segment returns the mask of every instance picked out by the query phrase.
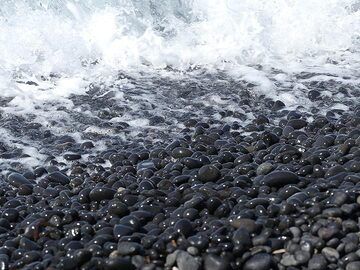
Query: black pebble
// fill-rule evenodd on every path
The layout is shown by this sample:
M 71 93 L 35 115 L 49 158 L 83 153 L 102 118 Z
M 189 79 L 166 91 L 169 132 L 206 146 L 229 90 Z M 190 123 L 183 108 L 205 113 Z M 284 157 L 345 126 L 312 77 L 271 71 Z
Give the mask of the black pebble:
M 219 169 L 212 165 L 205 165 L 199 169 L 198 176 L 200 181 L 205 182 L 214 182 L 219 179 L 221 175 Z
M 265 253 L 260 253 L 253 256 L 249 259 L 248 259 L 244 265 L 243 269 L 246 270 L 269 270 L 271 267 L 272 263 L 272 259 L 270 255 Z
M 299 179 L 297 175 L 291 172 L 285 171 L 274 171 L 264 177 L 263 182 L 266 185 L 272 187 L 280 187 L 284 186 L 288 184 L 297 184 L 299 181 Z

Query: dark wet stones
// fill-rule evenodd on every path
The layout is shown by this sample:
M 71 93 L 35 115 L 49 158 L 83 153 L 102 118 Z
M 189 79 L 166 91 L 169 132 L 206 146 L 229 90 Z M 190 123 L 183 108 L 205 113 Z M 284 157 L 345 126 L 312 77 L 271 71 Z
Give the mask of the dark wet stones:
M 256 170 L 257 175 L 265 175 L 272 171 L 273 169 L 273 165 L 270 163 L 266 162 L 261 164 L 260 164 Z
M 243 267 L 244 270 L 267 270 L 271 268 L 272 264 L 272 259 L 270 255 L 265 253 L 260 253 L 253 256 L 249 259 L 246 262 Z
M 353 270 L 360 269 L 360 261 L 355 261 L 348 263 L 346 266 L 346 270 Z
M 176 258 L 176 262 L 179 269 L 180 270 L 195 270 L 200 269 L 201 264 L 200 263 L 197 259 L 192 256 L 187 252 L 183 251 L 179 251 L 177 254 Z
M 131 235 L 134 231 L 134 229 L 128 226 L 120 224 L 116 225 L 115 225 L 113 230 L 113 234 L 115 238 L 115 239 L 119 240 L 121 237 Z
M 339 253 L 336 249 L 329 247 L 324 247 L 321 252 L 324 257 L 330 262 L 334 263 L 338 261 L 340 257 Z
M 231 225 L 236 228 L 239 229 L 244 229 L 251 233 L 255 231 L 257 229 L 257 225 L 254 220 L 246 218 L 237 218 L 232 221 L 231 220 Z
M 194 153 L 189 149 L 181 147 L 178 147 L 172 150 L 172 157 L 177 158 L 189 157 Z
M 119 201 L 114 200 L 109 206 L 108 212 L 109 211 L 110 215 L 111 214 L 117 215 L 122 217 L 123 216 L 127 215 L 129 212 L 128 206 L 125 204 Z
M 193 229 L 192 225 L 190 221 L 186 219 L 180 219 L 180 220 L 176 222 L 174 228 L 175 232 L 176 232 L 185 236 L 188 236 L 192 234 L 193 230 Z
M 185 158 L 180 162 L 188 168 L 191 169 L 201 168 L 204 164 L 198 159 L 193 158 L 189 157 L 187 157 Z
M 279 110 L 283 109 L 285 106 L 285 105 L 282 101 L 278 100 L 276 100 L 272 107 L 272 109 L 276 111 Z
M 219 169 L 212 165 L 205 165 L 199 169 L 198 176 L 199 180 L 203 182 L 214 182 L 218 180 L 221 176 Z
M 0 269 L 134 269 L 151 270 L 176 268 L 180 270 L 203 269 L 289 269 L 359 269 L 359 222 L 360 200 L 359 191 L 360 153 L 359 108 L 352 108 L 350 99 L 343 102 L 349 109 L 332 107 L 340 94 L 344 97 L 351 92 L 351 88 L 339 91 L 337 84 L 325 85 L 328 93 L 322 97 L 320 90 L 309 90 L 309 97 L 314 103 L 286 108 L 284 102 L 244 91 L 241 83 L 233 89 L 228 89 L 231 83 L 209 77 L 218 86 L 216 93 L 223 102 L 204 106 L 212 93 L 200 86 L 194 92 L 187 81 L 178 89 L 167 80 L 160 79 L 166 87 L 181 92 L 182 99 L 172 91 L 166 91 L 169 100 L 176 99 L 177 105 L 165 115 L 159 113 L 167 105 L 142 98 L 136 100 L 136 118 L 142 118 L 161 128 L 133 126 L 115 119 L 133 113 L 133 107 L 114 101 L 116 86 L 90 87 L 84 96 L 71 98 L 75 106 L 93 109 L 95 117 L 85 119 L 80 110 L 70 112 L 72 121 L 79 121 L 79 127 L 87 132 L 80 133 L 82 143 L 72 137 L 46 132 L 41 125 L 27 123 L 30 133 L 21 124 L 30 120 L 15 117 L 11 121 L 4 119 L 3 127 L 12 126 L 11 133 L 25 135 L 35 140 L 41 154 L 47 157 L 41 166 L 27 168 L 26 152 L 0 142 L 0 154 L 14 167 L 10 170 L 3 170 L 3 180 L 0 186 Z M 126 89 L 124 102 L 131 102 L 134 94 L 148 95 L 153 89 L 143 88 L 140 76 L 135 89 Z M 313 85 L 304 80 L 306 89 L 322 88 L 320 82 Z M 177 110 L 188 106 L 189 101 L 196 110 Z M 96 126 L 107 134 L 90 131 Z M 252 89 L 253 85 L 248 84 L 244 88 Z M 55 120 L 51 125 L 60 126 Z M 195 101 L 186 100 L 187 95 Z M 166 98 L 161 92 L 159 98 Z
M 19 211 L 15 209 L 8 208 L 8 209 L 3 210 L 2 214 L 0 215 L 4 218 L 10 222 L 16 222 L 18 220 L 19 216 Z
M 15 187 L 18 188 L 22 185 L 25 185 L 32 186 L 32 183 L 22 175 L 18 173 L 13 173 L 8 176 L 7 180 L 9 183 L 10 184 Z
M 230 265 L 229 261 L 225 258 L 220 257 L 215 255 L 206 255 L 204 259 L 204 269 L 207 270 L 228 270 L 230 269 Z
M 308 269 L 311 270 L 323 270 L 327 269 L 327 264 L 328 264 L 326 260 L 323 255 L 319 254 L 315 254 L 309 261 L 308 265 Z
M 123 256 L 130 255 L 142 254 L 144 251 L 143 247 L 139 243 L 133 242 L 121 242 L 118 244 L 117 251 L 118 253 Z
M 349 198 L 348 196 L 345 192 L 339 191 L 337 192 L 335 192 L 331 197 L 330 195 L 329 202 L 330 204 L 334 204 L 340 206 L 344 204 Z
M 104 267 L 105 270 L 120 270 L 118 269 L 125 270 L 135 270 L 136 268 L 131 262 L 131 261 L 125 258 L 120 257 L 117 257 L 113 258 L 109 258 L 105 260 Z
M 65 185 L 69 183 L 70 181 L 68 177 L 64 174 L 58 171 L 56 171 L 51 173 L 47 176 L 47 178 L 48 180 L 53 183 Z
M 329 226 L 320 228 L 318 231 L 318 236 L 323 239 L 325 240 L 329 240 L 338 233 L 339 233 L 340 229 L 336 226 L 335 225 L 331 225 Z
M 70 154 L 66 154 L 63 156 L 65 160 L 72 161 L 81 159 L 81 155 L 77 154 L 72 154 L 68 153 Z
M 90 191 L 89 196 L 92 201 L 96 201 L 109 200 L 113 199 L 114 195 L 117 192 L 114 190 L 109 188 L 103 187 L 97 187 Z
M 339 165 L 335 165 L 337 166 L 334 166 L 329 169 L 328 170 L 325 175 L 325 178 L 328 178 L 339 174 L 343 172 L 346 172 L 346 169 L 343 167 Z
M 25 250 L 39 250 L 41 249 L 40 245 L 37 244 L 37 243 L 30 240 L 24 237 L 20 239 L 19 243 L 19 247 L 24 249 Z
M 251 245 L 252 241 L 251 240 L 250 234 L 248 230 L 244 228 L 239 228 L 233 233 L 232 240 L 235 245 L 242 245 L 247 247 Z
M 307 124 L 307 122 L 305 120 L 301 119 L 292 119 L 288 121 L 287 125 L 295 129 L 295 130 L 304 128 Z
M 266 185 L 272 187 L 280 187 L 284 186 L 288 184 L 297 184 L 299 181 L 299 179 L 297 175 L 291 172 L 285 171 L 274 171 L 264 177 L 263 182 Z

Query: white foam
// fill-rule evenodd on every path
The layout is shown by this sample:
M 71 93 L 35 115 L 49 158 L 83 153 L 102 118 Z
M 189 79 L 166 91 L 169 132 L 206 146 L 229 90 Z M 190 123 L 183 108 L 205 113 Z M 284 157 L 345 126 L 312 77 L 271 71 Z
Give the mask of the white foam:
M 134 73 L 144 71 L 169 76 L 163 68 L 169 66 L 182 70 L 202 66 L 209 70 L 222 70 L 237 79 L 247 81 L 255 85 L 254 91 L 273 96 L 278 94 L 278 85 L 297 88 L 292 85 L 292 76 L 303 71 L 337 75 L 336 81 L 348 76 L 355 83 L 359 83 L 358 74 L 360 67 L 360 19 L 359 0 L 238 0 L 181 0 L 177 1 L 121 0 L 102 1 L 94 0 L 8 0 L 3 2 L 0 9 L 0 96 L 15 97 L 11 104 L 15 108 L 7 108 L 8 112 L 27 113 L 49 102 L 60 102 L 70 109 L 72 104 L 67 98 L 72 94 L 85 94 L 85 85 L 98 80 L 114 82 L 119 70 Z M 322 75 L 307 80 L 331 80 L 332 76 Z M 294 97 L 285 97 L 288 103 L 296 102 Z M 38 86 L 23 84 L 27 81 L 36 82 Z M 120 90 L 115 97 L 122 100 L 123 96 Z
M 177 5 L 170 1 L 161 1 L 156 5 L 150 1 L 110 1 L 110 5 L 105 5 L 97 1 L 30 1 L 8 1 L 0 10 L 6 14 L 0 19 L 1 65 L 8 69 L 15 68 L 40 72 L 73 72 L 80 68 L 84 59 L 102 59 L 102 64 L 111 66 L 122 67 L 136 66 L 142 63 L 150 64 L 156 67 L 162 67 L 169 65 L 186 68 L 193 64 L 219 65 L 225 61 L 237 62 L 241 64 L 278 62 L 278 58 L 285 61 L 305 59 L 323 61 L 329 56 L 341 57 L 340 52 L 352 51 L 357 49 L 360 25 L 359 11 L 352 7 L 359 3 L 357 0 L 333 0 L 329 1 L 315 0 L 272 0 L 268 1 L 260 0 L 227 1 L 207 0 L 181 1 Z M 156 27 L 163 27 L 163 31 L 159 32 Z M 42 7 L 35 3 L 42 3 Z

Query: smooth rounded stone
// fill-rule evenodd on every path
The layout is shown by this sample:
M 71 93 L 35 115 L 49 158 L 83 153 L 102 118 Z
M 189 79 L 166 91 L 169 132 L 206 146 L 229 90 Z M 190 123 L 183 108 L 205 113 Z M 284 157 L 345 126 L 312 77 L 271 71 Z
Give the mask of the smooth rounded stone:
M 134 229 L 128 226 L 127 226 L 120 224 L 118 224 L 114 226 L 113 230 L 113 234 L 116 240 L 119 240 L 121 237 L 131 235 L 134 231 Z
M 199 250 L 203 250 L 204 249 L 208 246 L 209 242 L 209 238 L 203 235 L 195 235 L 190 237 L 189 236 L 188 240 L 190 244 L 191 245 L 199 249 Z
M 329 202 L 330 204 L 334 204 L 338 206 L 339 206 L 343 205 L 348 199 L 348 195 L 344 192 L 342 191 L 338 191 L 329 197 Z
M 199 180 L 203 182 L 214 182 L 218 180 L 221 176 L 219 169 L 212 165 L 205 165 L 199 169 L 198 176 Z
M 175 250 L 174 252 L 167 255 L 166 258 L 165 266 L 167 267 L 171 267 L 175 264 L 177 256 L 177 254 L 181 251 L 179 250 Z
M 81 249 L 74 251 L 74 252 L 72 256 L 74 260 L 77 264 L 78 266 L 82 265 L 91 259 L 92 255 L 90 251 L 85 249 Z
M 11 209 L 6 209 L 2 212 L 1 216 L 6 219 L 10 222 L 16 222 L 19 217 L 19 211 L 15 209 L 13 209 L 9 208 Z
M 58 262 L 56 266 L 58 269 L 65 270 L 70 270 L 74 269 L 75 266 L 76 268 L 76 264 L 73 258 L 63 257 L 61 257 L 59 262 Z
M 154 169 L 155 167 L 155 165 L 153 161 L 151 160 L 146 160 L 144 161 L 143 161 L 137 164 L 137 171 L 139 171 L 145 169 Z
M 318 230 L 318 235 L 321 239 L 326 240 L 326 241 L 331 239 L 333 237 L 338 233 L 339 233 L 340 229 L 338 227 L 334 226 L 329 226 L 327 227 L 323 227 Z
M 337 250 L 330 247 L 324 247 L 321 252 L 324 257 L 330 262 L 337 262 L 339 260 L 340 256 L 338 251 Z
M 208 145 L 213 145 L 216 140 L 216 139 L 210 136 L 202 134 L 199 135 L 195 137 L 195 142 L 200 143 L 202 143 Z
M 354 161 L 350 161 L 345 165 L 349 165 L 347 167 L 349 171 L 356 173 L 360 173 L 360 161 L 358 161 L 352 160 Z
M 210 213 L 214 213 L 217 208 L 222 204 L 222 202 L 219 198 L 215 197 L 210 197 L 206 202 L 206 207 L 209 211 Z M 359 202 L 360 200 L 360 195 L 359 197 Z
M 125 258 L 117 257 L 115 258 L 109 258 L 105 260 L 104 270 L 135 270 L 136 268 L 131 262 L 131 261 Z M 91 269 L 93 269 L 92 267 Z
M 176 258 L 176 262 L 179 269 L 180 270 L 196 270 L 200 268 L 201 264 L 199 261 L 188 253 L 184 251 L 179 251 L 177 254 Z
M 186 157 L 182 159 L 181 162 L 184 165 L 188 168 L 191 169 L 201 168 L 204 164 L 198 159 L 193 158 L 189 157 Z
M 71 241 L 65 245 L 65 249 L 68 251 L 73 250 L 78 250 L 83 248 L 84 247 L 83 244 L 79 241 Z
M 7 270 L 9 266 L 9 258 L 8 256 L 4 254 L 0 254 L 0 269 L 3 270 Z
M 187 237 L 193 233 L 193 227 L 190 221 L 186 219 L 179 219 L 175 224 L 174 228 L 175 232 L 179 233 Z
M 271 255 L 264 253 L 260 253 L 256 254 L 246 261 L 246 262 L 243 267 L 244 270 L 267 270 L 271 269 L 272 264 L 272 260 Z
M 12 173 L 8 176 L 7 180 L 9 184 L 17 188 L 18 188 L 22 185 L 27 185 L 32 186 L 32 183 L 26 178 L 21 174 L 17 173 Z
M 256 208 L 258 206 L 262 206 L 267 207 L 269 204 L 269 200 L 264 198 L 255 198 L 250 200 L 244 205 L 248 208 Z
M 19 200 L 15 199 L 11 199 L 9 200 L 5 203 L 3 207 L 6 208 L 17 208 L 17 207 L 22 205 L 22 204 Z
M 301 264 L 299 265 L 306 264 L 308 262 L 311 257 L 311 256 L 310 252 L 302 250 L 296 250 L 294 254 L 295 259 L 297 262 L 297 264 Z
M 231 225 L 237 229 L 244 229 L 246 230 L 250 233 L 252 233 L 256 231 L 258 227 L 254 220 L 246 218 L 236 218 L 230 222 Z
M 181 158 L 188 157 L 192 156 L 193 152 L 190 149 L 182 147 L 176 147 L 176 148 L 172 150 L 171 155 L 172 157 L 177 158 Z
M 272 108 L 272 110 L 277 111 L 282 109 L 285 108 L 285 104 L 280 100 L 276 100 L 273 105 Z
M 198 210 L 193 208 L 188 208 L 190 209 L 186 209 L 183 214 L 183 218 L 189 219 L 189 220 L 193 221 L 198 217 L 199 213 L 199 211 Z
M 308 265 L 308 269 L 311 270 L 323 270 L 327 269 L 327 264 L 328 264 L 324 256 L 320 254 L 316 254 L 309 260 Z
M 336 208 L 334 207 L 332 208 L 328 208 L 322 211 L 322 214 L 326 217 L 338 217 L 342 216 L 343 213 L 341 209 L 340 208 Z
M 296 130 L 299 129 L 304 128 L 307 124 L 307 122 L 305 120 L 301 119 L 292 119 L 288 121 L 287 126 L 290 126 Z
M 289 198 L 293 195 L 301 191 L 298 187 L 291 185 L 289 185 L 279 190 L 278 195 L 281 199 L 285 200 Z
M 43 167 L 36 167 L 38 168 L 34 169 L 34 172 L 33 172 L 36 177 L 40 177 L 47 173 L 47 170 Z
M 129 215 L 121 218 L 118 223 L 122 225 L 124 225 L 133 228 L 134 230 L 138 230 L 140 227 L 141 226 L 140 219 L 134 215 Z
M 63 156 L 65 160 L 70 161 L 78 160 L 81 159 L 81 155 L 77 154 L 69 153 L 70 154 L 66 154 Z
M 91 141 L 85 141 L 87 142 L 83 142 L 80 146 L 81 149 L 91 149 L 95 147 L 94 143 Z
M 297 193 L 296 193 L 289 197 L 286 201 L 287 203 L 295 205 L 296 203 L 296 205 L 301 204 L 310 197 L 305 193 L 303 192 L 299 192 Z
M 59 171 L 54 171 L 56 172 L 53 172 L 48 175 L 47 174 L 47 178 L 50 182 L 59 184 L 64 185 L 68 184 L 70 183 L 70 179 L 64 174 Z
M 96 201 L 109 200 L 113 199 L 114 196 L 116 192 L 115 190 L 105 187 L 96 187 L 90 191 L 89 196 L 91 201 Z
M 360 268 L 360 261 L 355 261 L 348 263 L 346 266 L 346 270 L 359 270 Z
M 144 250 L 142 246 L 139 244 L 135 242 L 120 242 L 119 244 L 118 242 L 117 252 L 121 255 L 125 256 L 128 255 L 132 255 L 143 254 Z
M 266 175 L 262 181 L 264 184 L 265 185 L 272 187 L 280 187 L 284 186 L 288 184 L 296 184 L 300 181 L 299 177 L 295 174 L 291 172 L 287 171 L 274 171 L 267 175 Z
M 335 166 L 334 166 L 327 170 L 327 172 L 325 174 L 325 178 L 329 178 L 333 176 L 337 175 L 341 173 L 346 172 L 346 170 L 343 166 L 337 165 Z
M 116 215 L 120 216 L 121 217 L 126 215 L 130 213 L 129 212 L 128 206 L 120 201 L 114 200 L 109 205 L 109 209 L 108 207 L 109 214 Z
M 194 247 L 195 246 L 191 246 L 189 247 L 188 247 L 186 251 L 190 254 L 190 255 L 195 256 L 199 254 L 199 252 L 198 248 Z
M 212 254 L 209 254 L 204 257 L 204 269 L 207 270 L 229 270 L 230 268 L 230 264 L 227 258 L 223 258 Z
M 24 237 L 22 237 L 19 242 L 19 247 L 24 249 L 25 250 L 40 250 L 41 248 L 37 243 L 28 239 Z
M 265 175 L 272 171 L 274 167 L 271 163 L 266 162 L 261 164 L 260 164 L 256 170 L 256 174 L 259 175 Z
M 29 195 L 33 193 L 33 185 L 31 184 L 22 184 L 18 189 L 18 194 L 21 195 Z
M 238 229 L 233 233 L 232 240 L 235 245 L 250 246 L 252 243 L 250 233 L 246 229 L 242 228 L 240 229 Z
M 286 252 L 286 253 L 283 254 L 281 259 L 280 262 L 282 265 L 287 267 L 294 266 L 298 265 L 298 261 L 296 260 L 294 255 Z

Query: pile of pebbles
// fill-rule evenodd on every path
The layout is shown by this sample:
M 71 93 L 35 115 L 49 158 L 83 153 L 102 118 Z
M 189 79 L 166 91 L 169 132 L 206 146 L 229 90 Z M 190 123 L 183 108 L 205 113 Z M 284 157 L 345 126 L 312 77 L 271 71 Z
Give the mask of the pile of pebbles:
M 310 105 L 306 107 L 287 108 L 282 101 L 252 95 L 250 90 L 239 94 L 238 83 L 228 86 L 224 83 L 219 99 L 219 85 L 189 89 L 188 85 L 178 91 L 169 91 L 180 86 L 171 83 L 148 89 L 128 91 L 123 100 L 129 108 L 117 104 L 118 100 L 103 95 L 100 88 L 92 88 L 88 95 L 71 97 L 75 108 L 90 107 L 101 116 L 79 114 L 80 110 L 67 111 L 59 106 L 58 111 L 66 112 L 66 122 L 59 121 L 58 127 L 78 127 L 84 141 L 78 142 L 70 135 L 55 134 L 40 123 L 35 123 L 31 117 L 6 114 L 0 115 L 1 127 L 18 141 L 16 145 L 39 147 L 41 153 L 47 156 L 42 166 L 36 166 L 28 171 L 20 158 L 24 157 L 21 148 L 15 150 L 0 142 L 0 149 L 2 161 L 0 179 L 0 269 L 69 270 L 73 269 L 90 270 L 134 269 L 225 270 L 229 269 L 260 270 L 333 269 L 360 270 L 360 107 L 358 103 L 358 89 L 344 87 L 333 83 L 324 86 L 329 92 L 325 95 L 319 84 L 309 83 L 307 92 L 302 94 Z M 111 123 L 112 117 L 121 115 L 125 109 L 131 116 L 151 119 L 150 128 L 145 128 L 134 136 L 132 127 L 123 122 L 120 127 Z M 91 126 L 100 126 L 112 130 L 111 134 L 96 135 L 85 132 Z M 130 140 L 126 143 L 116 136 L 121 133 L 129 135 Z M 105 142 L 103 148 L 97 148 L 98 142 Z M 106 108 L 114 114 L 100 113 Z
M 143 269 L 218 270 L 233 269 L 256 270 L 279 269 L 309 269 L 314 270 L 337 269 L 353 270 L 360 269 L 360 250 L 359 245 L 360 225 L 360 107 L 356 106 L 341 114 L 313 115 L 311 120 L 298 111 L 281 110 L 285 116 L 277 124 L 261 114 L 248 125 L 246 131 L 240 131 L 237 123 L 219 126 L 193 119 L 187 120 L 179 138 L 167 144 L 129 146 L 117 149 L 106 150 L 85 162 L 76 154 L 64 156 L 70 166 L 65 169 L 55 163 L 23 173 L 10 172 L 2 182 L 0 189 L 0 269 L 83 269 L 122 269 Z

